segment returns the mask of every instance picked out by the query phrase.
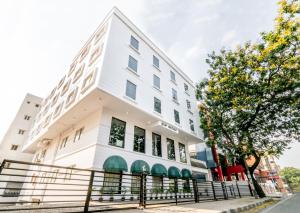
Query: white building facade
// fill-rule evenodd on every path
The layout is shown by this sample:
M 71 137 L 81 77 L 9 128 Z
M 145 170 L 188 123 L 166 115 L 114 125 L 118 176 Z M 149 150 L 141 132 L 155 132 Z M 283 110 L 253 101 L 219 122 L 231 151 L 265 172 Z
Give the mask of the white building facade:
M 131 167 L 135 161 L 142 160 L 148 164 L 150 169 L 149 173 L 153 172 L 158 164 L 167 170 L 171 167 L 176 167 L 180 171 L 187 169 L 194 173 L 208 174 L 207 169 L 191 166 L 191 162 L 188 149 L 190 145 L 202 142 L 203 135 L 199 127 L 199 121 L 195 95 L 195 88 L 193 83 L 186 74 L 182 71 L 133 24 L 115 7 L 108 15 L 71 63 L 70 69 L 53 89 L 49 96 L 43 100 L 41 109 L 38 114 L 27 143 L 23 148 L 23 152 L 35 154 L 33 162 L 91 169 L 110 170 L 115 168 L 108 168 L 110 161 L 126 161 L 126 168 L 120 168 L 120 172 L 132 172 Z
M 42 99 L 36 96 L 27 93 L 13 121 L 9 127 L 2 140 L 0 144 L 0 165 L 4 159 L 9 160 L 24 161 L 28 162 L 32 161 L 33 155 L 34 154 L 22 152 L 23 147 L 28 138 L 29 133 L 33 124 L 34 124 L 36 114 L 40 111 Z M 25 177 L 15 176 L 1 176 L 0 179 L 4 182 L 0 182 L 0 200 L 10 202 L 16 201 L 20 190 L 13 190 L 9 188 L 18 188 L 22 186 L 24 181 Z M 11 171 L 8 173 L 14 173 L 20 175 L 26 175 L 26 171 L 20 171 Z M 23 166 L 23 170 L 29 167 L 27 166 Z M 7 168 L 11 165 L 6 165 Z M 2 180 L 8 180 L 6 182 Z

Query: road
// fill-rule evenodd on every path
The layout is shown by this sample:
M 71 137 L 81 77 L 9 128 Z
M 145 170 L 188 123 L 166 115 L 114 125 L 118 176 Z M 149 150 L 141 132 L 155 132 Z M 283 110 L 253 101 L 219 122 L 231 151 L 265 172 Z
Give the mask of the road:
M 265 213 L 296 213 L 300 212 L 300 193 L 296 193 L 293 197 L 289 198 L 288 199 L 281 202 L 280 202 L 272 207 L 268 209 L 265 209 L 267 210 L 262 212 Z

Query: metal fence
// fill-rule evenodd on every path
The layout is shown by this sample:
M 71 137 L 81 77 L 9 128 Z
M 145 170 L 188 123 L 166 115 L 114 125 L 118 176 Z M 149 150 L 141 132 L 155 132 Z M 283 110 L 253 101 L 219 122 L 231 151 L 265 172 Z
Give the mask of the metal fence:
M 4 211 L 43 212 L 50 208 L 52 212 L 92 212 L 119 209 L 128 209 L 160 204 L 190 202 L 197 202 L 213 200 L 239 198 L 243 196 L 253 196 L 251 188 L 248 182 L 215 182 L 209 181 L 203 182 L 196 179 L 188 179 L 160 177 L 143 174 L 116 173 L 97 170 L 92 170 L 25 162 L 5 160 L 1 163 L 0 172 L 0 211 Z

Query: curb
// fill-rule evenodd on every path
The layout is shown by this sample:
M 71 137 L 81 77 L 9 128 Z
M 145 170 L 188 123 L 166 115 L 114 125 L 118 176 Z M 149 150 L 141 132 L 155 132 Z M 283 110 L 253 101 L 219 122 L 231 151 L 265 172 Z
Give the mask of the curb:
M 258 201 L 242 206 L 232 209 L 224 210 L 220 212 L 223 213 L 237 213 L 247 210 L 251 209 L 257 206 L 259 206 L 268 201 L 272 200 L 272 198 L 265 198 L 262 200 Z

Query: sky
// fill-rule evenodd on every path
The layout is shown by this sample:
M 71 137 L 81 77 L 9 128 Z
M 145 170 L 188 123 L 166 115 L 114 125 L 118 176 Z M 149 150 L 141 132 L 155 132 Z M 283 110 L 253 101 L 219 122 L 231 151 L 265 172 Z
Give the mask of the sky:
M 68 69 L 73 58 L 113 6 L 116 6 L 184 71 L 195 83 L 207 76 L 206 72 L 208 67 L 205 61 L 207 55 L 213 51 L 218 51 L 222 48 L 232 48 L 246 41 L 257 41 L 260 32 L 271 30 L 278 6 L 275 0 L 187 0 L 83 0 L 0 0 L 0 95 L 1 99 L 0 118 L 0 138 L 2 138 L 13 119 L 26 93 L 30 93 L 42 97 L 47 96 L 53 87 Z M 297 156 L 300 150 L 300 144 L 294 144 L 279 160 L 280 166 L 292 166 L 300 168 L 300 161 L 296 162 Z

